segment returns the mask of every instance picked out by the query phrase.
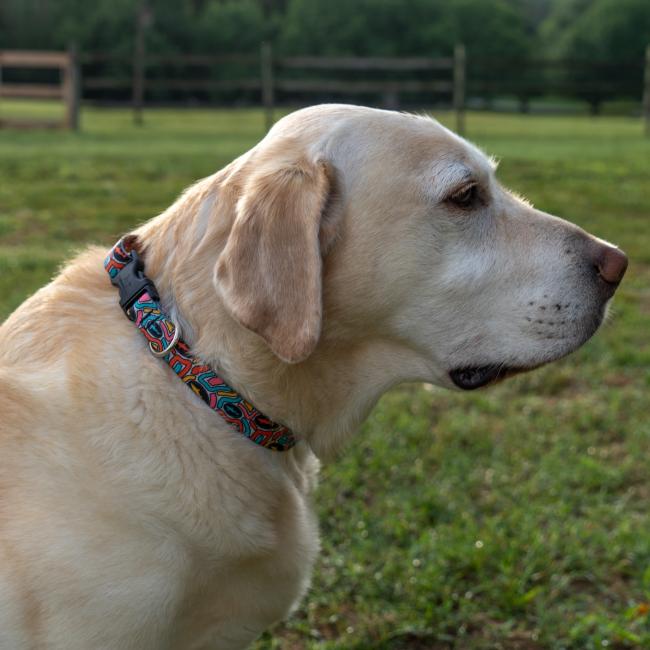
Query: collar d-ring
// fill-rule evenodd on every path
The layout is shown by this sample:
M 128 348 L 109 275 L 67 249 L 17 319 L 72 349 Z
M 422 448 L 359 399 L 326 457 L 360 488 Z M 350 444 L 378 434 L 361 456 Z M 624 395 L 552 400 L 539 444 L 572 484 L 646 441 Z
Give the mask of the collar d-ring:
M 175 323 L 173 323 L 174 327 L 174 333 L 173 337 L 171 341 L 166 347 L 159 351 L 155 349 L 153 342 L 149 341 L 149 347 L 151 352 L 154 357 L 160 358 L 166 356 L 170 351 L 174 349 L 178 342 L 180 338 L 180 327 Z

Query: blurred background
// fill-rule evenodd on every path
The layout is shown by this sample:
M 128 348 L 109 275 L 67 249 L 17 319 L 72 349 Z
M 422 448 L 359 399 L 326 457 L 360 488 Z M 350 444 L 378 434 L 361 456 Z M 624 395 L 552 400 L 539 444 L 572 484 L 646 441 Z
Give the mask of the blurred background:
M 256 648 L 448 649 L 650 648 L 650 128 L 650 2 L 646 0 L 183 0 L 1 0 L 0 5 L 0 319 L 50 279 L 64 260 L 90 242 L 110 245 L 123 233 L 166 208 L 187 185 L 219 169 L 261 139 L 272 122 L 294 108 L 324 101 L 341 101 L 429 113 L 500 159 L 499 179 L 539 207 L 564 217 L 621 246 L 632 260 L 608 322 L 591 342 L 566 360 L 476 394 L 455 394 L 420 385 L 400 387 L 386 395 L 337 463 L 326 466 L 316 499 L 323 535 L 323 548 L 309 596 L 292 618 L 259 641 Z
M 0 7 L 0 44 L 3 49 L 69 50 L 73 53 L 81 100 L 92 105 L 146 104 L 172 106 L 245 106 L 265 104 L 294 105 L 336 100 L 363 102 L 398 108 L 462 105 L 476 109 L 546 112 L 639 113 L 643 92 L 644 61 L 648 44 L 650 10 L 647 0 L 100 0 L 90 3 L 77 0 L 4 0 Z M 3 72 L 5 98 L 16 92 L 14 81 L 55 81 L 59 70 L 17 69 L 5 61 Z

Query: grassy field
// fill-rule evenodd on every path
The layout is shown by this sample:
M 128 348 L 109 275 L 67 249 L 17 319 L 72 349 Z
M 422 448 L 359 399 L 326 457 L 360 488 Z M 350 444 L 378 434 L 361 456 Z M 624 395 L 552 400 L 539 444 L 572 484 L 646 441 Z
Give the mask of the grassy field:
M 616 299 L 612 318 L 595 339 L 567 360 L 477 394 L 456 394 L 409 385 L 387 394 L 339 462 L 325 468 L 317 500 L 324 543 L 310 595 L 292 619 L 261 639 L 255 649 L 435 649 L 650 648 L 650 154 L 650 140 L 642 140 L 640 122 L 613 118 L 522 117 L 469 114 L 468 136 L 501 159 L 499 178 L 543 209 L 560 214 L 625 248 L 632 263 Z M 261 138 L 263 119 L 257 111 L 149 111 L 144 128 L 134 128 L 129 112 L 85 110 L 82 134 L 43 132 L 0 132 L 0 319 L 49 278 L 66 255 L 88 242 L 112 243 L 122 231 L 164 209 L 190 182 L 217 169 Z

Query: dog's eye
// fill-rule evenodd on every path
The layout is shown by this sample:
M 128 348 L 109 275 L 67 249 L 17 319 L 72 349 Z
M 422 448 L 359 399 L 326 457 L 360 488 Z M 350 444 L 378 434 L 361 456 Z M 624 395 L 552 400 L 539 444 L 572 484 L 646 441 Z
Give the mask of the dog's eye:
M 448 201 L 458 207 L 465 208 L 471 207 L 476 201 L 478 197 L 478 189 L 476 183 L 465 187 L 449 196 Z

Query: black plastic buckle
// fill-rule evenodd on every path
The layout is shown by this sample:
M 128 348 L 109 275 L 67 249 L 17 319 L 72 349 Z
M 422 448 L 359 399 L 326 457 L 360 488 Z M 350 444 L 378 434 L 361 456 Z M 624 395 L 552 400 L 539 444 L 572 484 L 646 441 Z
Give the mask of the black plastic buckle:
M 131 258 L 122 269 L 118 272 L 116 276 L 111 278 L 111 283 L 118 288 L 120 299 L 119 305 L 130 319 L 129 310 L 134 303 L 143 293 L 147 292 L 153 300 L 159 301 L 159 295 L 154 284 L 144 273 L 144 263 L 139 257 L 136 251 L 133 250 L 129 253 Z

